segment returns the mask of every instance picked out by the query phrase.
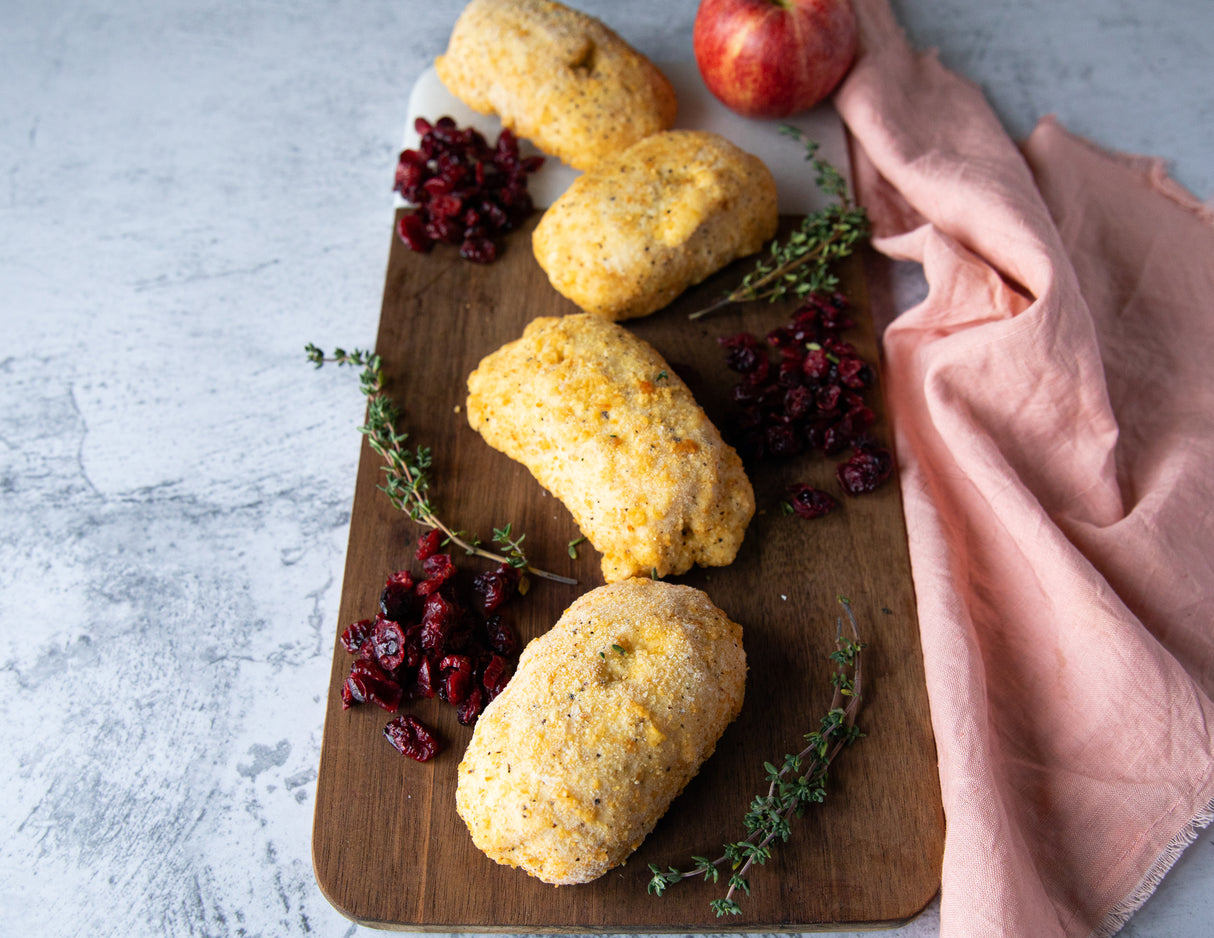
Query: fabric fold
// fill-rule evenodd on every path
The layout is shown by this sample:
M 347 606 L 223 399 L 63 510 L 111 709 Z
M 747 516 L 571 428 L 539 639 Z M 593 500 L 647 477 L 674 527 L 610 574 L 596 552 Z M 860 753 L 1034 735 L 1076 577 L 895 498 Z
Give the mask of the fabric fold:
M 1214 373 L 1200 357 L 1214 345 L 1214 232 L 1204 207 L 1161 174 L 1158 161 L 1106 154 L 1046 118 L 1021 149 L 1012 142 L 976 86 L 947 71 L 932 54 L 912 51 L 884 0 L 857 0 L 862 53 L 834 100 L 856 144 L 854 182 L 874 224 L 874 245 L 889 257 L 922 263 L 929 294 L 894 320 L 883 336 L 886 393 L 897 448 L 947 825 L 942 886 L 942 935 L 1107 935 L 1120 928 L 1211 814 L 1213 798 L 1214 563 L 1209 559 L 1214 498 Z

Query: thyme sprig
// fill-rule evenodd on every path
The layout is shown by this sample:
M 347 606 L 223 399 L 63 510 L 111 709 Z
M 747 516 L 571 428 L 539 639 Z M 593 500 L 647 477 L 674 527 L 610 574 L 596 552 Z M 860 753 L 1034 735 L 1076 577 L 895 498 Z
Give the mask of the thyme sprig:
M 741 907 L 734 895 L 738 892 L 751 893 L 746 875 L 754 864 L 762 865 L 771 857 L 774 846 L 791 838 L 793 817 L 800 817 L 808 806 L 825 801 L 828 768 L 841 750 L 864 735 L 855 724 L 861 701 L 862 678 L 860 633 L 848 599 L 839 597 L 848 619 L 853 638 L 843 638 L 843 619 L 837 621 L 836 650 L 828 657 L 836 666 L 831 680 L 835 690 L 828 712 L 820 721 L 818 729 L 805 735 L 806 747 L 799 753 L 786 755 L 780 768 L 767 761 L 764 766 L 769 784 L 766 794 L 754 798 L 743 820 L 748 835 L 741 840 L 724 844 L 722 854 L 715 859 L 692 855 L 692 868 L 683 871 L 672 866 L 664 870 L 652 863 L 648 892 L 661 896 L 670 885 L 699 875 L 709 882 L 719 882 L 723 866 L 729 865 L 726 895 L 709 902 L 717 916 L 741 914 Z
M 815 181 L 820 190 L 835 201 L 805 217 L 800 226 L 781 243 L 777 238 L 770 243 L 768 260 L 760 260 L 739 286 L 711 305 L 690 314 L 689 319 L 696 320 L 736 302 L 765 300 L 772 302 L 790 296 L 800 298 L 812 293 L 833 292 L 838 288 L 838 279 L 832 269 L 833 262 L 850 255 L 858 244 L 869 235 L 869 227 L 866 210 L 853 202 L 846 180 L 840 171 L 826 160 L 817 156 L 819 145 L 798 128 L 782 124 L 780 132 L 804 143 L 807 161 L 811 162 L 816 174 Z
M 314 344 L 308 343 L 305 348 L 308 359 L 318 368 L 327 363 L 361 368 L 360 387 L 367 400 L 366 423 L 359 428 L 372 448 L 384 461 L 385 481 L 377 487 L 385 492 L 393 505 L 422 526 L 442 532 L 446 542 L 456 545 L 468 554 L 511 566 L 536 576 L 572 585 L 576 585 L 576 580 L 534 567 L 527 560 L 523 547 L 524 533 L 515 534 L 512 523 L 493 530 L 492 541 L 502 552 L 489 551 L 475 535 L 451 528 L 440 519 L 429 494 L 432 453 L 428 446 L 407 447 L 408 433 L 397 430 L 400 415 L 399 410 L 383 388 L 382 361 L 378 354 L 359 349 L 348 351 L 339 347 L 329 356 Z

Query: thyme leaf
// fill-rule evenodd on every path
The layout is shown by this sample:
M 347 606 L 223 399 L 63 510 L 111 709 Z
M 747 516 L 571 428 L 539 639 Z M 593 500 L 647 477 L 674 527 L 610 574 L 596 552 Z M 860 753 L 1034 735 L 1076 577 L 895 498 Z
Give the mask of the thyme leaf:
M 844 174 L 826 160 L 817 156 L 819 144 L 797 128 L 782 124 L 780 132 L 803 143 L 815 173 L 815 183 L 822 192 L 835 200 L 824 208 L 805 217 L 798 228 L 789 234 L 782 243 L 777 238 L 770 243 L 768 259 L 760 260 L 739 286 L 714 303 L 689 315 L 693 321 L 734 303 L 764 300 L 772 302 L 788 297 L 802 298 L 812 293 L 832 293 L 838 288 L 838 279 L 832 270 L 833 263 L 853 253 L 856 246 L 869 236 L 869 224 L 865 209 L 853 203 Z
M 524 534 L 515 535 L 511 523 L 493 530 L 493 541 L 503 552 L 497 553 L 482 547 L 479 538 L 450 527 L 440 519 L 430 496 L 430 471 L 432 464 L 432 451 L 427 447 L 408 448 L 408 434 L 397 429 L 400 414 L 395 404 L 383 389 L 382 362 L 378 354 L 359 349 L 348 350 L 338 347 L 329 356 L 311 342 L 304 347 L 308 358 L 318 369 L 327 363 L 360 368 L 360 388 L 367 400 L 366 423 L 359 428 L 372 449 L 383 461 L 384 482 L 377 487 L 386 494 L 393 505 L 424 527 L 441 531 L 446 541 L 463 549 L 467 554 L 514 567 L 536 576 L 572 585 L 577 584 L 575 580 L 529 565 L 523 549 Z
M 754 798 L 742 822 L 748 835 L 740 840 L 723 844 L 721 856 L 711 860 L 693 855 L 691 868 L 683 870 L 670 865 L 665 871 L 655 864 L 649 864 L 650 877 L 647 892 L 661 897 L 670 885 L 700 875 L 710 882 L 718 882 L 722 866 L 729 872 L 726 894 L 709 902 L 717 916 L 742 914 L 736 893 L 750 894 L 747 874 L 754 865 L 763 865 L 772 855 L 774 845 L 791 839 L 793 818 L 801 816 L 807 807 L 825 801 L 828 769 L 841 750 L 864 735 L 855 724 L 860 705 L 862 679 L 861 652 L 865 645 L 860 641 L 857 623 L 849 599 L 839 597 L 850 625 L 852 638 L 843 638 L 843 619 L 837 620 L 836 651 L 828 656 L 834 667 L 832 678 L 835 693 L 827 713 L 820 719 L 818 729 L 805 735 L 805 746 L 799 753 L 786 755 L 781 765 L 764 762 L 768 791 Z

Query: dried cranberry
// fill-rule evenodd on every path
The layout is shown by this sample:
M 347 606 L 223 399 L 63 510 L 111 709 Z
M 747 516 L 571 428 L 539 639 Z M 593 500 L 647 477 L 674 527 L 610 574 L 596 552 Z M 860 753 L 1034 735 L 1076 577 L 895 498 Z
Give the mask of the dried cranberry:
M 828 352 L 832 354 L 838 359 L 858 356 L 858 351 L 851 343 L 844 340 L 835 335 L 831 334 L 824 337 L 822 343 Z
M 518 570 L 506 564 L 500 564 L 494 571 L 477 574 L 473 582 L 473 589 L 478 601 L 479 608 L 485 613 L 490 613 L 496 610 L 511 598 L 517 590 L 520 579 Z
M 504 188 L 499 195 L 500 202 L 507 211 L 513 221 L 520 221 L 531 213 L 534 209 L 533 202 L 528 192 L 515 183 Z
M 819 305 L 822 325 L 828 329 L 838 331 L 853 327 L 854 322 L 847 313 L 850 304 L 845 295 L 836 292 Z
M 426 596 L 436 591 L 455 574 L 455 566 L 450 555 L 445 553 L 435 553 L 426 558 L 423 562 L 423 569 L 426 579 L 417 585 L 416 590 L 419 595 Z
M 822 517 L 838 505 L 835 499 L 827 493 L 806 484 L 800 483 L 789 488 L 790 497 L 789 502 L 794 513 L 803 518 L 812 520 Z
M 818 388 L 816 395 L 816 405 L 819 411 L 823 413 L 830 413 L 834 411 L 838 408 L 842 389 L 838 384 L 827 384 Z
M 342 633 L 340 640 L 344 648 L 351 653 L 357 652 L 370 634 L 374 624 L 372 619 L 363 619 L 350 624 Z
M 422 186 L 424 192 L 428 199 L 426 216 L 428 221 L 436 217 L 446 217 L 449 213 L 434 210 L 435 206 L 435 200 L 449 195 L 454 189 L 453 181 L 441 175 L 429 176 Z
M 428 654 L 440 654 L 444 648 L 448 633 L 454 624 L 457 611 L 455 605 L 437 592 L 427 596 L 424 606 L 422 620 L 422 629 L 420 638 L 422 647 Z
M 480 213 L 482 221 L 487 221 L 497 232 L 508 230 L 511 225 L 511 221 L 505 210 L 495 202 L 481 202 Z
M 457 720 L 461 725 L 470 726 L 474 724 L 478 716 L 483 710 L 485 702 L 483 689 L 478 686 L 473 686 L 466 696 L 457 706 Z
M 858 441 L 877 419 L 862 394 L 875 383 L 875 372 L 860 356 L 855 347 L 839 334 L 853 325 L 846 296 L 835 294 L 813 294 L 805 298 L 788 323 L 770 330 L 762 342 L 746 332 L 720 337 L 727 367 L 743 376 L 731 390 L 731 399 L 740 406 L 735 444 L 748 461 L 790 457 L 811 448 L 832 456 L 849 448 L 872 458 L 854 458 L 849 469 L 839 468 L 839 479 L 848 479 L 849 495 L 875 487 L 892 461 L 860 446 Z
M 356 659 L 346 680 L 343 692 L 343 709 L 354 703 L 373 703 L 390 712 L 397 712 L 403 693 L 401 685 L 385 672 L 374 659 L 366 658 Z M 350 703 L 347 703 L 347 690 Z
M 492 263 L 496 258 L 496 247 L 493 241 L 483 236 L 466 237 L 465 237 L 460 246 L 460 256 L 473 262 L 485 264 Z
M 826 426 L 823 430 L 821 446 L 825 455 L 831 456 L 841 452 L 851 445 L 852 437 L 847 426 L 842 422 L 836 422 Z
M 802 360 L 802 371 L 805 376 L 815 381 L 820 381 L 825 379 L 829 376 L 832 366 L 826 350 L 819 345 L 808 349 Z
M 447 655 L 442 658 L 439 667 L 442 679 L 439 688 L 440 697 L 453 705 L 458 705 L 464 701 L 473 688 L 475 681 L 475 673 L 471 659 L 465 655 Z
M 413 686 L 410 694 L 415 697 L 433 698 L 437 692 L 436 684 L 438 677 L 436 665 L 430 657 L 423 657 L 418 665 Z
M 871 447 L 854 452 L 848 460 L 837 467 L 836 476 L 845 493 L 850 496 L 869 493 L 875 490 L 892 472 L 892 455 L 882 447 Z
M 375 648 L 375 644 L 369 632 L 367 637 L 354 653 L 356 659 L 366 659 L 377 660 Z
M 442 748 L 437 738 L 429 728 L 413 715 L 407 714 L 391 720 L 384 728 L 384 735 L 399 752 L 421 762 L 427 761 L 435 756 Z
M 485 665 L 481 677 L 481 683 L 488 695 L 489 700 L 494 699 L 505 687 L 511 676 L 511 668 L 507 659 L 499 654 L 494 654 Z
M 423 562 L 428 558 L 439 551 L 441 547 L 443 538 L 442 532 L 437 529 L 433 529 L 418 538 L 418 544 L 415 556 L 419 562 Z
M 462 607 L 457 607 L 456 612 L 446 633 L 443 644 L 442 651 L 447 652 L 462 652 L 468 650 L 473 644 L 473 620 Z
M 844 425 L 847 431 L 854 439 L 874 423 L 876 418 L 875 413 L 866 406 L 861 405 L 853 407 L 839 422 Z
M 395 621 L 406 621 L 410 619 L 415 605 L 413 592 L 414 582 L 410 571 L 402 570 L 389 575 L 381 592 L 379 604 L 381 615 Z
M 512 657 L 517 653 L 519 645 L 517 636 L 511 624 L 500 614 L 495 614 L 486 619 L 485 624 L 489 647 L 495 652 L 500 655 Z
M 455 245 L 462 241 L 462 229 L 457 220 L 446 216 L 436 216 L 430 218 L 426 224 L 426 233 L 433 241 Z
M 499 610 L 519 591 L 520 571 L 504 562 L 471 581 L 479 616 L 462 603 L 456 587 L 456 568 L 450 554 L 441 551 L 442 534 L 432 530 L 418 539 L 417 555 L 422 571 L 400 570 L 387 577 L 380 595 L 380 610 L 375 619 L 352 623 L 342 634 L 343 645 L 354 650 L 354 662 L 339 690 L 343 708 L 370 702 L 396 713 L 402 700 L 440 697 L 455 708 L 458 721 L 471 726 L 487 704 L 498 695 L 510 680 L 520 644 L 514 630 Z M 404 733 L 402 722 L 393 721 L 385 734 Z
M 418 622 L 410 625 L 405 632 L 405 658 L 402 666 L 409 668 L 417 668 L 421 661 L 423 656 L 423 651 L 421 643 L 422 624 Z
M 783 404 L 785 414 L 794 420 L 798 420 L 810 413 L 814 406 L 815 396 L 812 390 L 802 384 L 787 390 Z
M 519 155 L 519 150 L 517 139 L 511 130 L 506 127 L 500 134 L 496 142 L 494 160 L 499 165 L 507 167 L 517 164 Z
M 376 659 L 381 667 L 388 672 L 392 671 L 404 664 L 407 652 L 405 632 L 398 623 L 380 616 L 376 619 L 371 638 L 374 648 Z
M 437 242 L 459 245 L 461 255 L 476 262 L 488 263 L 495 259 L 499 251 L 491 236 L 508 230 L 534 210 L 532 201 L 526 190 L 527 176 L 540 168 L 544 157 L 520 158 L 517 140 L 509 130 L 503 130 L 493 148 L 474 128 L 461 128 L 447 115 L 432 124 L 421 117 L 414 122 L 421 139 L 417 148 L 401 151 L 396 169 L 394 189 L 415 206 L 415 210 L 402 217 L 397 229 L 403 241 L 414 250 L 427 251 Z
M 453 219 L 461 213 L 463 208 L 463 200 L 455 194 L 439 194 L 431 197 L 429 204 L 430 213 L 435 216 Z
M 727 350 L 726 363 L 731 370 L 741 373 L 749 373 L 756 368 L 761 358 L 766 358 L 765 354 L 760 348 L 757 340 L 752 334 L 743 332 L 731 336 L 719 338 L 718 342 Z
M 777 379 L 778 385 L 783 388 L 793 387 L 802 383 L 801 362 L 798 357 L 785 357 L 778 366 Z
M 397 225 L 398 235 L 414 252 L 425 253 L 432 249 L 434 240 L 428 231 L 426 221 L 417 213 L 412 212 L 402 214 Z
M 825 433 L 829 425 L 827 422 L 820 420 L 814 420 L 804 425 L 803 429 L 803 433 L 807 446 L 812 449 L 819 449 L 824 448 Z
M 426 170 L 420 154 L 415 151 L 406 151 L 401 154 L 396 171 L 394 189 L 409 201 L 416 201 L 425 179 Z
M 782 457 L 794 455 L 803 450 L 803 442 L 791 425 L 777 424 L 766 428 L 765 435 L 765 441 L 766 449 L 774 455 Z
M 857 357 L 847 357 L 840 360 L 838 367 L 838 376 L 841 383 L 852 389 L 861 390 L 870 386 L 872 382 L 872 371 L 863 360 Z
M 766 337 L 766 341 L 769 346 L 776 349 L 784 349 L 797 345 L 797 340 L 792 330 L 786 326 L 782 326 L 770 331 Z

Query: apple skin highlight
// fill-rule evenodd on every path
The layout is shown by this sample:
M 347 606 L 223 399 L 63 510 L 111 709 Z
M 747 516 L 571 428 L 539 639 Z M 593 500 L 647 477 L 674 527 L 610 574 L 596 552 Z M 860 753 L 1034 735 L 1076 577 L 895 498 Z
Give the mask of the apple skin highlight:
M 780 118 L 814 107 L 828 96 L 846 73 L 855 56 L 857 31 L 855 15 L 850 0 L 702 0 L 697 12 L 693 32 L 694 53 L 699 71 L 711 93 L 732 110 L 747 117 Z

